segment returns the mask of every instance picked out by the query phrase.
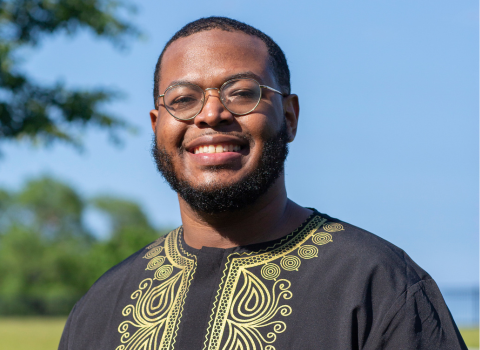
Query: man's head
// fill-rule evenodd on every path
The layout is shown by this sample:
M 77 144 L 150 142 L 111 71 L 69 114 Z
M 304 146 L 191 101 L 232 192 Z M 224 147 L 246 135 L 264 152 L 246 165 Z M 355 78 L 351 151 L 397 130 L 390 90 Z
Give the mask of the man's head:
M 212 213 L 236 210 L 252 203 L 278 183 L 283 186 L 283 166 L 287 152 L 286 143 L 295 137 L 298 117 L 298 100 L 296 95 L 290 95 L 289 73 L 285 58 L 279 47 L 266 35 L 251 27 L 236 21 L 224 18 L 206 18 L 189 24 L 182 29 L 168 42 L 159 59 L 155 75 L 155 96 L 162 95 L 167 88 L 180 83 L 193 84 L 205 91 L 205 100 L 202 111 L 192 120 L 178 120 L 171 116 L 165 107 L 165 101 L 162 97 L 157 100 L 156 109 L 150 112 L 152 127 L 155 133 L 153 153 L 159 169 L 174 190 L 195 210 Z M 281 91 L 283 95 L 274 92 L 267 88 L 261 88 L 261 98 L 256 108 L 246 115 L 233 115 L 222 103 L 217 89 L 234 77 L 242 77 L 254 79 L 261 85 Z M 192 96 L 179 95 L 178 104 L 187 102 Z M 239 90 L 234 93 L 243 97 L 247 91 Z
M 179 30 L 174 35 L 166 44 L 157 61 L 154 74 L 154 85 L 153 96 L 155 106 L 157 109 L 158 95 L 162 93 L 159 89 L 159 84 L 162 59 L 166 50 L 172 43 L 181 38 L 187 37 L 200 32 L 216 29 L 231 32 L 235 31 L 242 32 L 248 35 L 256 37 L 263 41 L 267 49 L 269 56 L 271 66 L 275 74 L 278 85 L 282 87 L 282 93 L 290 94 L 291 90 L 290 77 L 290 71 L 284 54 L 280 47 L 267 35 L 255 28 L 246 24 L 229 18 L 221 17 L 211 17 L 200 19 L 189 23 Z

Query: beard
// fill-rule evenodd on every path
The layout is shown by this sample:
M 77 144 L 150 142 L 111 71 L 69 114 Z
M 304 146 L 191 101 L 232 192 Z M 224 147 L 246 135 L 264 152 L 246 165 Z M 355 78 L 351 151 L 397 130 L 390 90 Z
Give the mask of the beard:
M 152 154 L 158 170 L 172 189 L 176 192 L 196 211 L 208 214 L 213 214 L 237 211 L 252 204 L 270 188 L 284 171 L 284 165 L 288 152 L 288 136 L 286 122 L 284 122 L 279 132 L 265 141 L 258 166 L 239 181 L 229 184 L 221 184 L 213 182 L 195 187 L 187 181 L 178 176 L 174 169 L 172 157 L 164 148 L 159 148 L 154 134 L 152 145 Z M 211 171 L 217 171 L 223 167 L 211 167 Z

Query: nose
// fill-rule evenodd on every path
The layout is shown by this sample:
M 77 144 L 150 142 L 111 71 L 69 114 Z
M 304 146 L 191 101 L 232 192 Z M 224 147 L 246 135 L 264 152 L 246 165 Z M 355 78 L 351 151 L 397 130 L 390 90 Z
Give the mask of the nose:
M 205 102 L 202 111 L 195 117 L 194 122 L 197 126 L 202 127 L 208 126 L 213 127 L 220 125 L 229 125 L 234 121 L 234 117 L 232 113 L 227 110 L 221 102 L 220 97 L 219 90 L 215 88 L 206 89 L 205 96 Z

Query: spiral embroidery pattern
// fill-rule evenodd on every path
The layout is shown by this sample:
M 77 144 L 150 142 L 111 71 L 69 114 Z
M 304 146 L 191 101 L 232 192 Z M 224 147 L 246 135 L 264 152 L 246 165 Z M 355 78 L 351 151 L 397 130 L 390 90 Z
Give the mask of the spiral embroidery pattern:
M 323 225 L 323 229 L 328 232 L 335 232 L 342 231 L 344 230 L 343 225 L 339 223 L 329 222 Z
M 156 247 L 154 248 L 145 254 L 144 258 L 146 259 L 150 259 L 158 255 L 162 252 L 163 248 L 164 247 Z
M 317 233 L 312 236 L 312 242 L 318 245 L 323 245 L 333 241 L 332 239 L 332 235 L 328 233 Z
M 298 254 L 301 258 L 306 259 L 310 259 L 318 256 L 318 248 L 312 245 L 305 245 L 298 248 Z
M 262 277 L 268 280 L 276 280 L 276 279 L 280 274 L 281 270 L 280 270 L 279 266 L 273 263 L 268 263 L 262 267 L 261 272 Z
M 154 270 L 161 266 L 165 260 L 165 257 L 163 256 L 156 256 L 158 257 L 154 257 L 148 264 L 146 268 L 146 270 Z
M 166 238 L 161 238 L 147 247 L 148 252 L 143 257 L 150 260 L 145 270 L 150 271 L 155 270 L 153 278 L 146 278 L 140 282 L 139 287 L 131 296 L 132 302 L 122 310 L 122 315 L 128 318 L 119 325 L 118 330 L 121 344 L 115 350 L 163 350 L 172 349 L 175 342 L 176 334 L 183 309 L 185 297 L 196 267 L 196 261 L 179 254 L 177 247 L 177 241 L 178 229 L 168 234 Z M 165 256 L 158 256 L 164 251 Z M 164 265 L 165 260 L 170 263 Z M 163 246 L 159 245 L 164 242 Z
M 287 327 L 285 322 L 280 320 L 274 320 L 275 315 L 288 316 L 291 314 L 292 310 L 290 306 L 282 303 L 292 297 L 292 293 L 289 289 L 291 284 L 288 280 L 282 279 L 277 280 L 270 289 L 263 283 L 260 278 L 247 270 L 242 270 L 242 277 L 243 283 L 239 291 L 236 293 L 231 306 L 227 320 L 227 333 L 228 337 L 222 349 L 224 350 L 241 349 L 275 349 L 273 345 L 277 338 L 277 334 L 283 333 Z M 272 330 L 265 335 L 257 330 L 267 327 Z M 273 272 L 279 267 L 274 264 L 266 264 L 277 266 L 271 267 Z
M 164 280 L 169 277 L 172 273 L 173 272 L 173 268 L 172 265 L 166 265 L 159 267 L 156 271 L 154 277 L 154 279 L 159 280 Z
M 149 250 L 160 245 L 161 244 L 165 241 L 166 236 L 163 236 L 161 237 L 145 248 L 148 250 Z
M 294 296 L 290 288 L 292 283 L 285 277 L 299 270 L 302 264 L 302 259 L 311 259 L 318 256 L 319 251 L 317 247 L 306 243 L 311 242 L 316 244 L 313 237 L 327 220 L 318 215 L 307 222 L 300 231 L 295 231 L 273 246 L 259 252 L 234 253 L 229 256 L 213 307 L 208 327 L 203 350 L 276 350 L 274 343 L 287 328 L 287 324 L 281 317 L 289 316 L 292 310 L 287 301 Z M 250 270 L 259 268 L 256 272 Z
M 297 257 L 292 255 L 287 255 L 282 258 L 280 262 L 280 265 L 284 270 L 289 271 L 298 271 L 299 268 L 301 264 L 301 260 Z
M 329 222 L 319 215 L 314 215 L 299 229 L 293 232 L 266 249 L 241 253 L 234 253 L 228 256 L 224 271 L 211 311 L 211 316 L 205 337 L 204 350 L 275 350 L 277 338 L 280 344 L 282 335 L 287 329 L 288 316 L 293 312 L 288 300 L 295 297 L 289 277 L 312 262 L 307 261 L 319 256 L 319 247 L 334 241 L 331 233 L 344 230 L 341 224 Z M 194 277 L 196 266 L 196 256 L 183 250 L 179 233 L 180 228 L 149 245 L 143 257 L 148 260 L 145 270 L 151 277 L 143 279 L 131 296 L 131 303 L 122 310 L 122 314 L 126 319 L 119 325 L 120 343 L 115 350 L 170 350 L 175 348 L 175 339 L 180 324 L 187 291 Z

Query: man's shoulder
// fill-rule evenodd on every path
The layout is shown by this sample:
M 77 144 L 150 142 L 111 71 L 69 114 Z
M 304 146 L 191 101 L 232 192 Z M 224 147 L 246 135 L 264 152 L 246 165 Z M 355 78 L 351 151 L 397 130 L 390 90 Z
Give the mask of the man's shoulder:
M 319 213 L 326 220 L 316 232 L 330 235 L 332 244 L 328 244 L 328 257 L 330 262 L 338 266 L 348 266 L 353 272 L 362 273 L 371 273 L 401 276 L 405 279 L 406 284 L 411 285 L 423 280 L 432 279 L 429 275 L 413 261 L 405 251 L 377 235 L 361 228 L 325 214 Z
M 69 317 L 66 328 L 67 332 L 65 336 L 69 344 L 75 344 L 75 348 L 81 349 L 90 348 L 92 343 L 99 344 L 96 348 L 107 348 L 104 345 L 116 340 L 117 332 L 109 333 L 105 331 L 114 324 L 120 324 L 126 314 L 130 313 L 129 309 L 139 296 L 152 286 L 153 280 L 158 276 L 152 276 L 152 271 L 163 263 L 166 237 L 172 234 L 173 231 L 144 247 L 107 271 L 94 283 L 88 291 L 76 304 Z
M 104 297 L 108 298 L 112 292 L 119 290 L 119 286 L 126 287 L 127 290 L 135 290 L 137 286 L 139 277 L 140 277 L 149 270 L 149 265 L 145 263 L 146 259 L 150 259 L 164 250 L 165 239 L 171 232 L 163 236 L 162 236 L 153 242 L 142 248 L 105 272 L 90 288 L 88 292 L 81 299 L 78 304 L 80 305 L 91 299 L 96 300 L 100 300 Z M 137 278 L 131 278 L 135 276 Z

